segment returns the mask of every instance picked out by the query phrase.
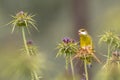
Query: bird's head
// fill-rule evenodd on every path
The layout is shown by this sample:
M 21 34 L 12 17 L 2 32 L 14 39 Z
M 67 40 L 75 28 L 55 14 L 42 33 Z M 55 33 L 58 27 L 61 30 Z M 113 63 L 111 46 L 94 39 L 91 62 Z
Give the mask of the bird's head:
M 86 30 L 84 29 L 80 29 L 78 32 L 79 35 L 87 35 L 88 34 Z

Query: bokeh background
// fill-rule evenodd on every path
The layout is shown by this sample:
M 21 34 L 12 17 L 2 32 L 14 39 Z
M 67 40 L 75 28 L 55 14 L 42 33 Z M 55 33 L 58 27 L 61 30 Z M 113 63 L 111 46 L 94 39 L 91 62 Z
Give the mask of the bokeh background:
M 65 71 L 65 67 L 64 58 L 62 57 L 57 58 L 55 57 L 57 52 L 56 47 L 57 43 L 61 41 L 63 37 L 69 36 L 67 37 L 75 38 L 78 42 L 79 38 L 79 37 L 77 33 L 78 29 L 83 28 L 87 29 L 93 38 L 94 43 L 96 47 L 95 48 L 97 52 L 97 54 L 99 58 L 104 60 L 104 59 L 101 55 L 102 51 L 105 51 L 104 47 L 100 47 L 98 44 L 98 36 L 102 33 L 107 30 L 112 30 L 119 33 L 120 25 L 120 0 L 0 0 L 0 50 L 0 54 L 1 62 L 0 66 L 5 63 L 6 58 L 9 60 L 9 58 L 5 56 L 13 56 L 23 45 L 23 40 L 22 42 L 21 34 L 17 28 L 15 32 L 16 33 L 12 34 L 11 33 L 11 27 L 10 25 L 6 26 L 5 24 L 6 24 L 12 20 L 11 15 L 15 15 L 18 11 L 23 11 L 37 15 L 34 18 L 36 21 L 37 26 L 39 30 L 39 32 L 38 32 L 33 29 L 31 29 L 31 35 L 28 35 L 28 39 L 32 39 L 35 44 L 38 48 L 41 53 L 41 60 L 42 64 L 40 65 L 44 66 L 42 73 L 44 80 L 58 80 L 57 77 L 61 76 L 64 71 Z M 99 64 L 95 63 L 93 66 L 92 70 L 90 70 L 91 74 L 91 78 L 96 73 L 100 66 Z M 6 70 L 6 68 L 2 67 L 0 67 L 1 69 Z M 79 67 L 75 67 L 78 69 L 79 71 Z M 1 58 L 4 56 L 5 58 Z M 6 65 L 9 66 L 9 65 L 10 64 Z

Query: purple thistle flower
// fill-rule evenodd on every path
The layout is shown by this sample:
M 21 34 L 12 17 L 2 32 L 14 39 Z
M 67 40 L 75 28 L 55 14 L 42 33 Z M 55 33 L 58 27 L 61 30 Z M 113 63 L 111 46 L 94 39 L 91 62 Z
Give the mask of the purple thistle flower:
M 77 41 L 73 39 L 72 38 L 71 42 L 74 43 Z
M 32 45 L 34 43 L 32 42 L 34 41 L 31 40 L 27 41 L 28 46 L 29 45 Z
M 19 14 L 24 14 L 24 12 L 22 11 L 20 11 Z
M 71 42 L 72 43 L 74 43 L 77 42 L 73 39 L 68 38 L 70 37 L 65 37 L 64 39 L 63 37 L 63 42 L 67 44 Z
M 63 37 L 63 42 L 66 43 L 72 42 L 71 41 L 69 37 L 65 37 L 64 39 Z
M 17 16 L 25 14 L 23 13 L 25 12 L 21 11 L 16 14 Z

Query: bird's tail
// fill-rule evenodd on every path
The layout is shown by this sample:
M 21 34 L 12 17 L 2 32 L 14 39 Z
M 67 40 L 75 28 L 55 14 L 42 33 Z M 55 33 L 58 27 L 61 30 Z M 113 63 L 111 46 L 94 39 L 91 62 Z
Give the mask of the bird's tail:
M 101 64 L 101 62 L 96 56 L 93 52 L 92 55 L 96 60 L 97 62 Z

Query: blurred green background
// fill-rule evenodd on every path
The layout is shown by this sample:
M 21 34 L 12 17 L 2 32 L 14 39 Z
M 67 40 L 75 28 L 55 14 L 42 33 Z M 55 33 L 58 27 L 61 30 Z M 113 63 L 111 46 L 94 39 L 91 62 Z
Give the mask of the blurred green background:
M 57 44 L 57 43 L 61 41 L 63 37 L 68 36 L 74 38 L 78 40 L 79 36 L 78 37 L 77 30 L 80 28 L 86 28 L 92 36 L 96 47 L 96 51 L 98 52 L 98 57 L 102 51 L 106 51 L 103 47 L 99 47 L 98 44 L 98 37 L 96 37 L 105 31 L 110 29 L 119 33 L 120 19 L 120 1 L 118 0 L 0 0 L 0 50 L 0 54 L 5 56 L 11 56 L 15 54 L 12 54 L 16 52 L 23 46 L 23 42 L 21 36 L 21 34 L 17 29 L 14 34 L 11 34 L 11 26 L 5 26 L 5 24 L 12 20 L 11 15 L 15 15 L 18 11 L 23 11 L 37 15 L 33 18 L 37 21 L 37 26 L 39 30 L 39 32 L 36 31 L 32 29 L 31 30 L 32 35 L 28 35 L 28 38 L 33 40 L 35 44 L 36 45 L 37 45 L 42 57 L 41 60 L 43 60 L 42 66 L 43 64 L 44 68 L 42 72 L 42 76 L 44 77 L 44 80 L 58 80 L 55 78 L 63 73 L 64 73 L 65 67 L 64 58 L 60 57 L 59 58 L 55 58 L 57 50 L 55 49 Z M 98 65 L 96 68 L 95 64 L 92 69 L 96 69 L 95 70 L 96 71 L 92 70 L 92 71 L 95 75 L 97 69 L 99 69 Z M 1 60 L 4 64 L 4 60 L 8 58 L 5 58 Z M 3 70 L 6 68 L 2 68 Z

